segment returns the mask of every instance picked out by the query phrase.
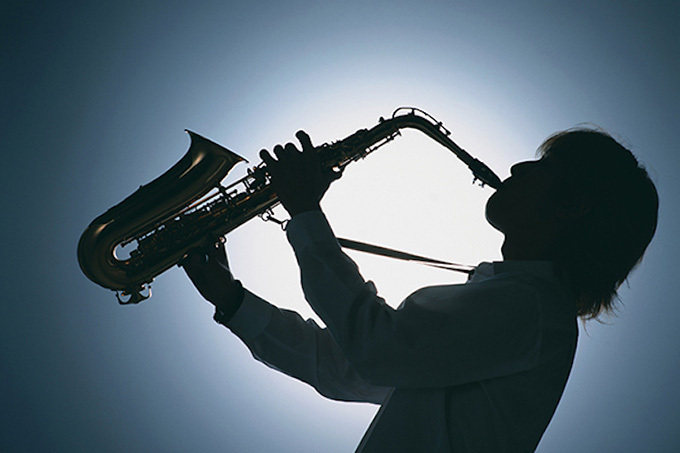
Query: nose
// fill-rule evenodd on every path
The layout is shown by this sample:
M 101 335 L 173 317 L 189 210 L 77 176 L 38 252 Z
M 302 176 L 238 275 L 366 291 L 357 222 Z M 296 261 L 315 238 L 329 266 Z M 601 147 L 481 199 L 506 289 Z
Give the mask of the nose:
M 537 163 L 537 161 L 524 161 L 513 165 L 510 170 L 511 176 L 515 177 L 524 174 L 533 168 Z

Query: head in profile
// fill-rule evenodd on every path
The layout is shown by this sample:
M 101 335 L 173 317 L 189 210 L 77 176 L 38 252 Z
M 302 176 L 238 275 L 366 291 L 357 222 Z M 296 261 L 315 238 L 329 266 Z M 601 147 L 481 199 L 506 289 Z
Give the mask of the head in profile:
M 557 133 L 546 140 L 539 148 L 540 159 L 516 164 L 511 168 L 511 175 L 488 201 L 486 209 L 487 221 L 505 235 L 502 251 L 505 260 L 550 260 L 556 263 L 557 270 L 569 283 L 577 294 L 577 315 L 584 319 L 597 318 L 599 314 L 612 312 L 619 287 L 639 263 L 656 230 L 658 207 L 658 193 L 647 172 L 631 152 L 606 133 L 597 130 L 580 128 Z

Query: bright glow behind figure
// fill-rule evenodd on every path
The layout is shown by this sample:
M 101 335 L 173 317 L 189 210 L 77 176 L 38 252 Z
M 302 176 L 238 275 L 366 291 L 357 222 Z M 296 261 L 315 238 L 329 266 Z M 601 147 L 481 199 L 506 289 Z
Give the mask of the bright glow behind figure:
M 7 409 L 0 433 L 6 449 L 90 451 L 352 451 L 376 408 L 327 401 L 308 388 L 253 361 L 239 341 L 211 320 L 212 312 L 179 269 L 170 270 L 153 282 L 154 298 L 136 307 L 119 307 L 111 293 L 89 282 L 78 269 L 75 250 L 79 235 L 90 220 L 172 166 L 188 148 L 184 128 L 194 130 L 257 163 L 259 150 L 292 140 L 297 129 L 307 130 L 315 144 L 336 140 L 375 123 L 401 105 L 417 105 L 444 122 L 456 142 L 505 178 L 512 163 L 534 157 L 535 148 L 551 133 L 582 123 L 595 123 L 627 143 L 656 176 L 661 198 L 660 227 L 642 266 L 622 293 L 625 309 L 608 325 L 592 324 L 582 336 L 569 386 L 538 451 L 676 451 L 680 446 L 677 435 L 679 393 L 675 390 L 678 309 L 673 285 L 678 246 L 675 238 L 679 214 L 673 198 L 680 191 L 675 137 L 680 69 L 677 31 L 678 5 L 671 2 L 590 2 L 586 5 L 495 2 L 463 5 L 458 2 L 211 2 L 189 5 L 150 2 L 42 4 L 19 2 L 0 14 L 3 54 L 8 62 L 3 71 L 3 204 L 4 260 L 0 403 Z M 493 191 L 472 186 L 470 172 L 445 149 L 415 131 L 406 131 L 398 140 L 351 167 L 331 188 L 322 204 L 337 235 L 469 264 L 500 258 L 501 236 L 484 221 L 484 203 Z M 229 235 L 227 246 L 235 275 L 254 291 L 277 304 L 314 316 L 302 298 L 295 261 L 281 229 L 255 220 Z M 420 286 L 464 279 L 449 272 L 353 253 L 362 271 L 392 306 Z M 244 175 L 241 163 L 229 178 Z

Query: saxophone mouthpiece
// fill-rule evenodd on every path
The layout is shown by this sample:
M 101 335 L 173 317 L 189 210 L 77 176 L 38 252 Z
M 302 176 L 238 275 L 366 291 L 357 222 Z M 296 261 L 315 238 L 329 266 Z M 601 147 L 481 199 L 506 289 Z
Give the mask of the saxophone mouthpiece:
M 476 180 L 478 180 L 481 182 L 482 186 L 486 185 L 494 189 L 498 189 L 502 185 L 502 180 L 485 164 L 477 159 L 474 159 L 470 166 L 469 166 L 473 173 Z

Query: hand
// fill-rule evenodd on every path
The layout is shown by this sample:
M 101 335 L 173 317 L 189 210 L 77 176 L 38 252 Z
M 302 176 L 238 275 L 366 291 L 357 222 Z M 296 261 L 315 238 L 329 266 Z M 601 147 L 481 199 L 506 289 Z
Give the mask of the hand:
M 273 158 L 267 150 L 261 150 L 260 156 L 266 164 L 271 178 L 271 183 L 280 201 L 291 217 L 302 212 L 313 210 L 320 210 L 320 201 L 331 183 L 340 177 L 340 173 L 322 169 L 317 151 L 313 146 L 309 137 L 303 130 L 295 134 L 302 146 L 301 153 L 294 144 L 289 143 L 284 146 L 279 145 L 275 146 L 273 151 L 277 159 Z
M 222 242 L 218 241 L 215 243 L 209 242 L 207 246 L 190 253 L 180 264 L 198 291 L 206 300 L 225 313 L 234 313 L 240 305 L 243 297 L 243 290 L 240 282 L 234 279 L 229 267 L 225 248 Z

